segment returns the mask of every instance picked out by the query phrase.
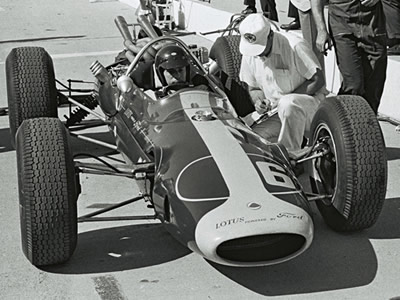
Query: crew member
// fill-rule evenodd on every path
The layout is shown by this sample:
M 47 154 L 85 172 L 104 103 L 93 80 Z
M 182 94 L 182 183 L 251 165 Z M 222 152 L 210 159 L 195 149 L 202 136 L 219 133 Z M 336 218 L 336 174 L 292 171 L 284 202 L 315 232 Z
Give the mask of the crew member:
M 282 33 L 272 31 L 270 21 L 261 14 L 250 14 L 241 23 L 239 29 L 241 35 L 240 52 L 243 53 L 240 74 L 241 80 L 247 83 L 250 95 L 257 111 L 261 114 L 277 106 L 278 114 L 252 127 L 254 131 L 271 142 L 276 142 L 283 144 L 296 158 L 296 152 L 300 150 L 303 141 L 303 137 L 309 129 L 313 117 L 319 104 L 325 97 L 326 92 L 324 76 L 317 59 L 309 45 L 305 40 L 286 32 Z
M 368 102 L 375 113 L 377 113 L 383 91 L 386 78 L 387 58 L 386 23 L 381 0 L 329 0 L 329 25 L 331 37 L 328 33 L 323 12 L 323 8 L 324 0 L 311 0 L 312 11 L 318 32 L 316 41 L 319 51 L 323 52 L 331 48 L 332 42 L 335 48 L 335 52 L 338 66 L 342 77 L 342 83 L 340 88 L 338 94 L 343 94 L 358 95 L 364 97 Z

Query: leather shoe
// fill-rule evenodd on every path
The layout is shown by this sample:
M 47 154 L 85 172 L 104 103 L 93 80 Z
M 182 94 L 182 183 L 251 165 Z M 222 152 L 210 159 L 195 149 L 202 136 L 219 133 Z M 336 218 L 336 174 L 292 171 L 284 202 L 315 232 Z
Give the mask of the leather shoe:
M 293 21 L 288 24 L 283 24 L 279 27 L 281 27 L 281 29 L 286 30 L 295 30 L 300 29 L 300 21 L 296 19 L 296 20 Z
M 257 11 L 256 7 L 252 6 L 249 6 L 240 13 L 245 14 L 249 14 L 256 13 Z
M 388 47 L 387 51 L 387 55 L 400 55 L 400 44 L 396 45 L 393 46 L 389 47 Z

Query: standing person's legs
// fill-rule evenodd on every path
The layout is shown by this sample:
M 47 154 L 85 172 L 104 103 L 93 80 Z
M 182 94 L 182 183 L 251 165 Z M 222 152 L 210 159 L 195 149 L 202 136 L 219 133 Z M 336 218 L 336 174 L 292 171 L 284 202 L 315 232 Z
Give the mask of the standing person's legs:
M 293 19 L 297 20 L 299 19 L 299 15 L 298 10 L 292 3 L 292 2 L 289 1 L 288 14 L 287 13 L 288 17 L 294 18 Z
M 298 9 L 289 1 L 288 13 L 287 16 L 293 18 L 294 20 L 288 24 L 283 24 L 281 25 L 281 29 L 288 30 L 295 30 L 300 28 L 299 13 Z
M 298 9 L 299 19 L 300 21 L 303 38 L 308 42 L 309 42 L 312 47 L 314 54 L 316 55 L 321 67 L 324 74 L 325 76 L 325 72 L 324 55 L 317 48 L 316 44 L 317 30 L 316 25 L 313 18 L 311 10 L 306 11 L 308 12 L 303 12 L 299 10 Z
M 244 14 L 255 13 L 257 12 L 255 0 L 244 0 L 244 5 L 248 5 L 247 6 L 242 12 Z
M 342 78 L 342 83 L 338 94 L 343 94 L 358 95 L 364 97 L 376 114 L 378 109 L 383 91 L 384 85 L 386 78 L 387 58 L 386 41 L 385 18 L 380 1 L 374 9 L 366 13 L 366 20 L 371 20 L 363 25 L 357 23 L 357 35 L 348 32 L 349 27 L 343 26 L 351 20 L 347 20 L 339 14 L 329 12 L 329 27 L 335 51 L 337 62 Z
M 275 0 L 260 0 L 261 5 L 263 12 L 268 14 L 268 16 L 267 16 L 270 20 L 277 21 L 278 21 L 278 14 L 277 12 Z
M 386 26 L 388 38 L 388 55 L 400 55 L 400 0 L 382 0 L 383 10 L 385 14 L 386 18 Z
M 376 114 L 383 91 L 384 84 L 386 77 L 387 58 L 386 53 L 386 46 L 380 46 L 362 44 L 360 40 L 351 35 L 341 35 L 339 36 L 334 36 L 333 43 L 335 50 L 338 67 L 342 76 L 342 82 L 338 94 L 358 95 L 364 97 Z
M 338 67 L 340 71 L 342 78 L 342 82 L 338 94 L 364 95 L 365 91 L 364 86 L 364 74 L 363 67 L 360 50 L 358 47 L 358 40 L 354 36 L 350 34 L 342 35 L 333 36 L 333 44 L 335 48 L 335 53 Z
M 363 96 L 368 102 L 376 114 L 380 103 L 383 92 L 386 79 L 387 59 L 387 53 L 385 37 L 378 37 L 374 38 L 370 38 L 359 45 L 362 52 L 362 63 L 364 74 L 364 82 L 365 92 Z
M 256 5 L 255 0 L 244 0 L 244 5 L 255 7 Z

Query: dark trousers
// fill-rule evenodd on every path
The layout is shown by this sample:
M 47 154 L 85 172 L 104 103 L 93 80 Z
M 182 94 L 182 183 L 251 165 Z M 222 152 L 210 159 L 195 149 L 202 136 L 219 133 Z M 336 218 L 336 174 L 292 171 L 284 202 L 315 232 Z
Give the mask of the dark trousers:
M 392 42 L 389 40 L 395 40 L 393 44 L 396 44 L 400 42 L 400 0 L 382 0 L 383 8 L 384 12 L 386 16 L 386 26 L 389 42 Z M 390 43 L 389 46 L 393 46 Z
M 288 13 L 288 17 L 294 18 L 295 20 L 299 20 L 299 14 L 298 9 L 292 4 L 293 3 L 289 1 Z
M 385 37 L 365 38 L 358 38 L 351 34 L 335 36 L 333 40 L 336 53 L 337 63 L 342 76 L 342 83 L 338 94 L 346 94 L 359 95 L 365 98 L 375 113 L 377 113 L 383 91 L 386 78 L 387 58 Z
M 381 1 L 372 7 L 360 7 L 359 0 L 349 0 L 344 2 L 341 0 L 331 0 L 329 4 L 329 25 L 336 54 L 337 63 L 342 76 L 342 83 L 338 94 L 347 94 L 358 95 L 364 97 L 370 105 L 376 114 L 377 113 L 383 91 L 386 78 L 387 58 L 386 23 Z
M 275 21 L 278 21 L 278 13 L 277 13 L 275 0 L 260 0 L 261 7 L 263 12 L 266 13 L 268 18 Z M 244 0 L 244 5 L 253 6 L 255 7 L 256 5 L 255 0 Z

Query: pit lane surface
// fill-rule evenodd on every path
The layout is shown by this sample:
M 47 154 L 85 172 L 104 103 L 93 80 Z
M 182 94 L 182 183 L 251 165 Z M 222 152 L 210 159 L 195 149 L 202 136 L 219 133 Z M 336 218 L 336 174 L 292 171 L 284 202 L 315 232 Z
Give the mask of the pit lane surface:
M 314 208 L 316 235 L 312 246 L 307 252 L 292 261 L 271 267 L 257 268 L 231 268 L 210 263 L 180 245 L 156 222 L 134 222 L 90 223 L 79 224 L 79 236 L 77 248 L 71 260 L 65 265 L 42 269 L 34 268 L 23 255 L 20 244 L 19 213 L 15 152 L 10 145 L 8 117 L 0 116 L 0 229 L 1 254 L 0 259 L 0 299 L 226 299 L 388 299 L 400 296 L 400 189 L 399 185 L 400 169 L 400 136 L 389 123 L 381 123 L 386 142 L 389 164 L 389 181 L 386 202 L 379 221 L 373 228 L 359 233 L 342 235 L 331 231 L 323 222 Z M 32 45 L 44 46 L 53 57 L 57 78 L 66 82 L 67 78 L 93 80 L 88 66 L 96 59 L 105 64 L 112 62 L 114 57 L 122 48 L 122 41 L 113 21 L 117 15 L 123 15 L 130 22 L 134 22 L 134 11 L 130 7 L 115 1 L 92 3 L 81 0 L 59 1 L 42 0 L 33 2 L 22 0 L 10 3 L 0 2 L 0 107 L 7 106 L 4 64 L 7 55 L 13 47 Z M 83 190 L 78 202 L 80 215 L 108 205 L 137 195 L 138 191 L 135 183 L 127 179 L 82 175 L 81 180 Z M 88 152 L 120 159 L 107 149 L 75 141 L 73 147 L 76 152 Z M 111 215 L 131 213 L 146 214 L 151 213 L 144 204 L 139 203 L 115 212 Z M 112 138 L 104 131 L 95 131 L 87 134 L 110 142 Z M 209 41 L 195 37 L 187 37 L 189 41 L 210 47 Z

